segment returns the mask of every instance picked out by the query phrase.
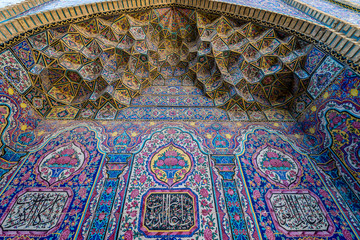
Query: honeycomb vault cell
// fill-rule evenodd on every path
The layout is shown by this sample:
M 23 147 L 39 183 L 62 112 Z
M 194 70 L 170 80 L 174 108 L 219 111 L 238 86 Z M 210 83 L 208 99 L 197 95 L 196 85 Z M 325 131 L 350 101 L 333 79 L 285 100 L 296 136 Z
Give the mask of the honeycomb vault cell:
M 152 103 L 158 90 L 154 89 L 149 96 L 148 88 L 164 88 L 174 86 L 185 89 L 193 87 L 199 89 L 208 107 L 229 111 L 231 119 L 236 120 L 243 115 L 262 117 L 264 113 L 275 108 L 281 111 L 287 111 L 293 99 L 306 89 L 309 76 L 302 70 L 303 62 L 311 47 L 310 44 L 294 36 L 252 23 L 183 8 L 162 8 L 133 13 L 94 18 L 48 29 L 29 37 L 23 44 L 28 46 L 28 51 L 14 55 L 25 65 L 24 71 L 20 70 L 18 76 L 31 79 L 31 84 L 26 85 L 26 89 L 21 92 L 39 113 L 48 118 L 96 118 L 110 116 L 112 120 L 126 108 L 138 107 L 142 104 L 143 108 L 156 106 L 169 107 L 179 106 L 179 100 L 174 101 L 174 106 L 169 99 L 161 99 L 157 104 Z M 196 107 L 202 104 L 197 101 L 191 101 L 184 98 L 195 98 L 190 94 L 181 99 L 186 107 Z M 28 54 L 32 61 L 26 64 L 24 55 Z

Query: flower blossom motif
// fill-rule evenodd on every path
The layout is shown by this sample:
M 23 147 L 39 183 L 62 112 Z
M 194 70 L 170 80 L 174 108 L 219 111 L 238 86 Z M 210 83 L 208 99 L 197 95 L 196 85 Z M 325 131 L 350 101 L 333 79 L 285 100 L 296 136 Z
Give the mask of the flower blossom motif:
M 208 191 L 204 188 L 203 187 L 200 191 L 200 193 L 203 198 L 207 198 L 209 195 Z
M 259 187 L 261 183 L 261 179 L 258 174 L 255 174 L 254 176 L 254 180 Z
M 15 188 L 11 188 L 2 195 L 5 197 L 7 197 L 11 195 L 15 192 Z
M 82 185 L 86 179 L 86 174 L 84 171 L 79 177 L 79 181 Z
M 342 233 L 346 240 L 352 240 L 353 238 L 352 234 L 344 227 L 342 229 Z
M 86 196 L 86 189 L 85 188 L 81 188 L 78 193 L 81 198 L 85 198 Z
M 356 121 L 353 121 L 352 124 L 353 127 L 357 129 L 360 129 L 360 122 Z
M 229 188 L 227 192 L 228 192 L 228 194 L 232 196 L 233 194 L 234 196 L 234 192 L 233 189 Z
M 195 174 L 194 176 L 194 180 L 198 185 L 201 181 L 201 176 L 199 174 Z
M 205 216 L 206 216 L 212 211 L 209 209 L 203 209 L 202 211 L 202 215 Z
M 143 184 L 146 182 L 147 178 L 145 174 L 144 174 L 141 176 L 139 181 Z
M 133 234 L 132 229 L 131 231 L 130 229 L 126 231 L 124 235 L 124 240 L 133 240 Z
M 253 196 L 255 200 L 256 200 L 261 197 L 261 195 L 259 191 L 260 190 L 254 190 L 253 192 Z
M 75 153 L 75 151 L 74 150 L 70 148 L 65 148 L 67 149 L 62 150 L 61 155 L 71 155 Z
M 133 199 L 137 197 L 139 194 L 139 190 L 138 189 L 134 189 L 134 191 L 133 189 L 130 195 L 132 199 L 133 197 Z
M 275 240 L 275 236 L 273 232 L 272 232 L 270 227 L 266 227 L 266 229 L 265 233 L 268 239 L 271 240 Z
M 204 231 L 204 236 L 205 240 L 212 240 L 213 235 L 211 230 L 208 228 L 207 227 Z
M 71 232 L 69 228 L 65 228 L 67 229 L 63 230 L 61 234 L 59 239 L 61 240 L 65 240 L 68 239 L 69 235 L 70 237 Z
M 314 179 L 309 175 L 307 173 L 306 178 L 306 180 L 312 184 L 314 185 L 315 183 Z

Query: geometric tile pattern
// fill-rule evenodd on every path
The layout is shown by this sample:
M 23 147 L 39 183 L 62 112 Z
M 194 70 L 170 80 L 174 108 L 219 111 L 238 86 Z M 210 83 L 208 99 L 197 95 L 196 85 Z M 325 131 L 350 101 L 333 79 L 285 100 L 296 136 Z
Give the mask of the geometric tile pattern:
M 188 9 L 176 8 L 161 8 L 125 14 L 92 18 L 85 21 L 54 27 L 33 35 L 12 47 L 13 54 L 6 51 L 1 53 L 19 69 L 9 73 L 1 71 L 6 77 L 13 76 L 8 80 L 19 78 L 24 86 L 20 89 L 15 81 L 14 85 L 42 116 L 51 118 L 64 119 L 81 118 L 85 115 L 94 119 L 99 112 L 111 111 L 114 116 L 122 109 L 130 106 L 133 99 L 138 96 L 150 86 L 160 85 L 171 78 L 180 81 L 183 86 L 194 85 L 201 90 L 205 97 L 211 99 L 216 107 L 234 112 L 243 111 L 247 112 L 264 111 L 274 108 L 287 109 L 292 99 L 305 89 L 309 76 L 303 69 L 303 63 L 312 46 L 294 36 L 261 26 L 253 23 Z M 19 61 L 25 66 L 22 70 Z

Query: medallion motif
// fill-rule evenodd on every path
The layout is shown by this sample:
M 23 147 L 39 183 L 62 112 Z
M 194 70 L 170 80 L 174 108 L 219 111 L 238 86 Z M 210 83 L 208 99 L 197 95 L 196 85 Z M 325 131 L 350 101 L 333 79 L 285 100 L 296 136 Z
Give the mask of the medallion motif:
M 172 142 L 166 146 L 161 148 L 159 151 L 154 154 L 149 162 L 151 171 L 155 178 L 162 183 L 164 183 L 168 186 L 171 187 L 185 179 L 191 170 L 193 166 L 191 158 L 191 155 L 179 147 L 175 146 Z
M 76 142 L 71 142 L 60 147 L 49 153 L 42 158 L 39 162 L 38 166 L 38 170 L 40 174 L 40 178 L 45 181 L 50 185 L 64 181 L 68 179 L 73 175 L 78 172 L 84 167 L 84 163 L 88 156 L 87 152 L 85 151 L 83 146 Z
M 299 181 L 299 177 L 302 175 L 302 170 L 295 159 L 290 155 L 277 148 L 266 145 L 265 147 L 259 149 L 253 160 L 254 164 L 262 175 L 273 183 L 285 187 L 289 188 L 293 184 Z

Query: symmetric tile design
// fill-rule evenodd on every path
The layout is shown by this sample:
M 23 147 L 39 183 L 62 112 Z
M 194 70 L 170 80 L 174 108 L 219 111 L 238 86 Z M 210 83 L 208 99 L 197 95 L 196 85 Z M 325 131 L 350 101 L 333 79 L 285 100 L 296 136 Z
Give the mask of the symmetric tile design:
M 191 106 L 213 106 L 238 113 L 230 113 L 234 116 L 249 111 L 266 111 L 270 108 L 287 109 L 295 94 L 305 90 L 301 86 L 309 77 L 301 67 L 311 47 L 308 43 L 293 36 L 249 22 L 182 8 L 162 8 L 133 13 L 94 18 L 45 30 L 12 47 L 15 54 L 28 70 L 22 68 L 11 52 L 5 50 L 3 57 L 13 58 L 13 67 L 20 68 L 18 72 L 3 71 L 16 86 L 17 74 L 24 83 L 19 89 L 41 115 L 48 118 L 69 119 L 76 118 L 115 119 L 116 112 L 133 105 Z M 201 93 L 204 97 L 197 98 L 189 97 L 173 98 L 158 100 L 152 96 L 138 95 L 153 93 L 163 93 L 167 90 L 174 92 L 178 85 L 181 92 L 195 94 Z

